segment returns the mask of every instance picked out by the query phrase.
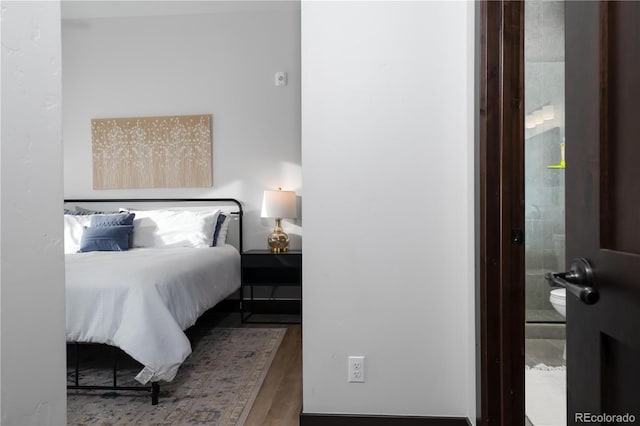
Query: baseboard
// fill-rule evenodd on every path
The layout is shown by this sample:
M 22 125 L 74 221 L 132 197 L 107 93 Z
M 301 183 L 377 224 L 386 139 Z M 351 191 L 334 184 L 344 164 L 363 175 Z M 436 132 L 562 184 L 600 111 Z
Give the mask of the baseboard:
M 406 416 L 349 415 L 331 414 L 322 414 L 300 413 L 300 426 L 467 426 L 471 424 L 467 418 L 459 417 L 428 417 Z

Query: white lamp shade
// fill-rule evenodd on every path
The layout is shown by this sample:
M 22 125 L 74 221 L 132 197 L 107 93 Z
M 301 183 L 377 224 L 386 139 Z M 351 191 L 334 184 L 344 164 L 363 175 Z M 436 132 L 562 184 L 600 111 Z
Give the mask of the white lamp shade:
M 270 218 L 297 218 L 296 193 L 292 191 L 275 191 L 269 190 L 264 192 L 261 217 Z

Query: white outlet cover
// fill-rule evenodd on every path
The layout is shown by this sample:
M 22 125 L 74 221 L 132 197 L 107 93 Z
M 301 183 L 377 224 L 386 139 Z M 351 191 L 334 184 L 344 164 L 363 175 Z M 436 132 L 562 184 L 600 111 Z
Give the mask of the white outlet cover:
M 362 383 L 366 381 L 365 372 L 365 356 L 348 356 L 348 382 L 353 383 Z
M 277 72 L 275 75 L 275 85 L 278 86 L 286 86 L 288 83 L 288 77 L 287 72 Z

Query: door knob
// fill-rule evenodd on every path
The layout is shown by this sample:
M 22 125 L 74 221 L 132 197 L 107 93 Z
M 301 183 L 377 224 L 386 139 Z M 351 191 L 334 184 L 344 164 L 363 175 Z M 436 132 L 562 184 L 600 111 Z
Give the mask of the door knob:
M 550 286 L 557 286 L 566 288 L 568 292 L 573 294 L 586 304 L 591 305 L 596 303 L 599 299 L 599 292 L 593 287 L 594 283 L 593 270 L 588 260 L 581 258 L 576 258 L 571 262 L 569 271 L 561 273 L 546 273 L 545 278 L 548 282 Z

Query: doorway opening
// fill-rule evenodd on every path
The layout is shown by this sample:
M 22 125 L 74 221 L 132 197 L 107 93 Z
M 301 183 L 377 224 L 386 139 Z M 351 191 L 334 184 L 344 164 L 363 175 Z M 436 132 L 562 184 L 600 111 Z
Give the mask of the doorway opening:
M 565 247 L 565 102 L 564 1 L 531 0 L 524 3 L 524 192 L 525 215 L 524 219 L 525 277 L 525 425 L 566 425 L 566 358 L 565 345 L 566 289 L 550 287 L 544 275 L 566 270 Z

